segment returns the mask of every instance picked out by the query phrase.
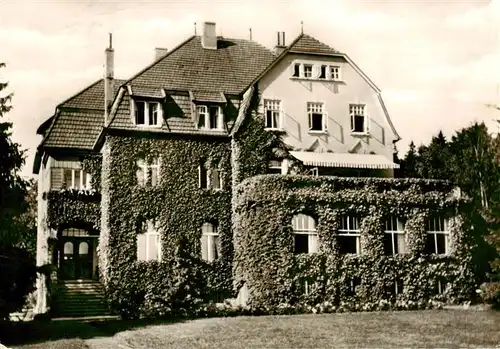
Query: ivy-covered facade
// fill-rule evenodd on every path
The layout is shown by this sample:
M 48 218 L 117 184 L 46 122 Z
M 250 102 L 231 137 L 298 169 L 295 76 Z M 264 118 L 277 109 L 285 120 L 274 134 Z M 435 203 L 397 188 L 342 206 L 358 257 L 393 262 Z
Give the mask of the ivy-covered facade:
M 252 41 L 215 37 L 214 23 L 205 23 L 204 35 L 192 37 L 125 82 L 113 78 L 113 48 L 106 49 L 106 77 L 59 105 L 54 116 L 38 128 L 43 138 L 34 167 L 40 182 L 38 252 L 38 265 L 53 265 L 51 275 L 40 276 L 37 312 L 45 312 L 50 306 L 48 280 L 96 279 L 103 285 L 110 310 L 126 317 L 200 314 L 204 304 L 229 301 L 257 312 L 287 311 L 289 307 L 319 311 L 427 308 L 436 302 L 459 302 L 468 298 L 472 289 L 467 236 L 468 226 L 460 216 L 467 203 L 449 183 L 387 178 L 359 178 L 346 176 L 390 177 L 397 165 L 392 162 L 393 145 L 399 138 L 389 118 L 377 87 L 347 56 L 303 33 L 287 47 L 281 42 L 273 52 Z

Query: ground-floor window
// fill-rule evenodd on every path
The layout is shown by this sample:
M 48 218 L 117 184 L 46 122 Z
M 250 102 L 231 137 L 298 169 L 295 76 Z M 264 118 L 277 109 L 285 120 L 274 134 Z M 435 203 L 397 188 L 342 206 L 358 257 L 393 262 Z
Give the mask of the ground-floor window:
M 449 231 L 448 220 L 443 217 L 432 217 L 428 219 L 427 230 L 427 239 L 426 244 L 425 253 L 430 254 L 449 254 Z
M 385 223 L 384 246 L 384 250 L 386 255 L 392 255 L 406 253 L 406 248 L 404 226 L 403 221 L 397 217 L 391 216 L 386 219 Z
M 318 235 L 316 229 L 316 223 L 314 219 L 310 216 L 303 214 L 297 214 L 292 219 L 292 226 L 294 234 L 294 253 L 298 254 L 303 253 L 314 253 L 318 252 Z
M 360 230 L 359 217 L 346 215 L 342 215 L 340 222 L 340 227 L 338 231 L 338 236 L 339 254 L 361 254 L 360 237 Z
M 217 259 L 220 255 L 220 246 L 219 235 L 217 226 L 211 223 L 204 223 L 202 226 L 201 249 L 202 259 L 208 262 L 211 262 Z
M 159 232 L 158 232 L 154 221 L 147 220 L 141 224 L 141 232 L 137 236 L 137 259 L 140 261 L 161 261 L 161 241 Z

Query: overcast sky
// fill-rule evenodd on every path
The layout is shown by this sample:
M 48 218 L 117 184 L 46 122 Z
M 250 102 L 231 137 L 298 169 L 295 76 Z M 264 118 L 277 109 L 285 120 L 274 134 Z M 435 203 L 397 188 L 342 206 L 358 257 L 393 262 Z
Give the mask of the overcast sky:
M 173 48 L 194 33 L 194 22 L 198 22 L 198 34 L 205 20 L 216 21 L 218 35 L 235 38 L 247 38 L 252 27 L 253 39 L 270 48 L 274 46 L 277 31 L 286 31 L 287 44 L 300 33 L 300 22 L 304 21 L 304 32 L 349 55 L 382 90 L 382 95 L 397 130 L 403 138 L 398 144 L 400 154 L 406 152 L 408 142 L 427 143 L 441 128 L 447 137 L 476 120 L 483 121 L 496 132 L 492 118 L 500 118 L 500 111 L 485 107 L 486 103 L 500 104 L 500 0 L 485 1 L 250 1 L 20 1 L 0 0 L 0 62 L 6 62 L 8 66 L 0 71 L 0 81 L 9 81 L 9 91 L 14 92 L 13 109 L 8 116 L 14 123 L 13 138 L 29 151 L 23 175 L 30 175 L 35 149 L 41 139 L 36 134 L 37 126 L 53 114 L 56 105 L 102 76 L 105 48 L 108 42 L 108 33 L 112 32 L 115 51 L 115 77 L 128 78 L 153 61 L 155 47 Z

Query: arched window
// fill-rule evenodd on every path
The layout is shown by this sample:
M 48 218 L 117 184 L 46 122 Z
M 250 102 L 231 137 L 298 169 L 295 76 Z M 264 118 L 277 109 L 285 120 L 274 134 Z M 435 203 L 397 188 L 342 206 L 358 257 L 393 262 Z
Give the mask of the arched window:
M 220 256 L 220 251 L 219 234 L 217 228 L 217 226 L 210 223 L 204 223 L 202 226 L 201 249 L 202 255 L 202 259 L 208 262 L 212 262 Z
M 157 229 L 154 221 L 147 220 L 141 224 L 141 230 L 137 237 L 137 259 L 141 261 L 161 261 L 162 256 L 160 235 Z
M 80 242 L 79 247 L 79 255 L 87 255 L 89 252 L 89 244 L 86 242 Z
M 297 214 L 292 219 L 292 226 L 294 234 L 294 253 L 316 253 L 318 250 L 318 235 L 316 229 L 316 223 L 313 217 L 303 214 Z

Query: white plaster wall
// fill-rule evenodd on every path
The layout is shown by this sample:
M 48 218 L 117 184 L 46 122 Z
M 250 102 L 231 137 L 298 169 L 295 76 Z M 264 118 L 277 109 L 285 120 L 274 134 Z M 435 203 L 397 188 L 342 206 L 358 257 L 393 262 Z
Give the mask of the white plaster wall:
M 313 56 L 294 54 L 289 54 L 261 79 L 258 86 L 261 95 L 260 102 L 260 112 L 263 112 L 263 99 L 277 99 L 281 101 L 282 115 L 282 127 L 286 132 L 283 136 L 283 140 L 297 150 L 308 150 L 317 139 L 321 148 L 335 152 L 347 152 L 361 140 L 363 147 L 358 153 L 368 153 L 372 152 L 383 155 L 392 160 L 394 135 L 388 123 L 383 109 L 379 101 L 377 92 L 370 85 L 354 68 L 341 57 Z M 295 62 L 310 62 L 314 64 L 333 64 L 341 67 L 342 82 L 309 80 L 291 78 L 293 64 Z M 365 104 L 370 122 L 370 137 L 355 136 L 351 134 L 349 104 Z M 328 115 L 327 126 L 327 133 L 320 135 L 309 132 L 307 109 L 307 102 L 322 102 Z

